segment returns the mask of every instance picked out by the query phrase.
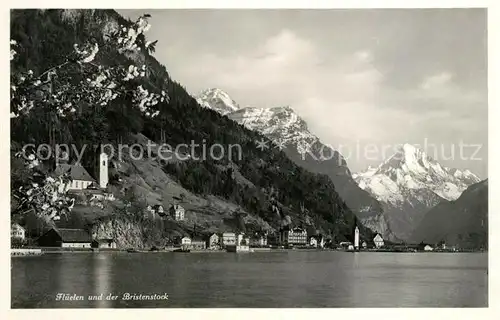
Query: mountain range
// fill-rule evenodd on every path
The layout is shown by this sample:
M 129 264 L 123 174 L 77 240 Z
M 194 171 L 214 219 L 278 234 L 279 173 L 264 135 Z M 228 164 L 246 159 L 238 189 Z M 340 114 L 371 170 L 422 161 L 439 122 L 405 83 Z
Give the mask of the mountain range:
M 371 195 L 356 184 L 348 167 L 346 161 L 340 153 L 325 144 L 309 130 L 307 123 L 289 106 L 265 108 L 246 107 L 242 108 L 223 90 L 216 88 L 210 88 L 201 92 L 196 98 L 200 105 L 224 115 L 249 129 L 263 134 L 284 151 L 290 159 L 300 166 L 312 172 L 327 175 L 333 182 L 337 191 L 348 206 L 357 216 L 364 225 L 381 234 L 387 239 L 395 239 L 384 216 L 381 204 Z
M 339 194 L 364 225 L 382 234 L 384 238 L 395 241 L 408 240 L 429 210 L 439 204 L 455 200 L 470 186 L 479 182 L 480 178 L 468 170 L 445 167 L 418 148 L 410 144 L 402 144 L 393 155 L 376 167 L 370 167 L 366 170 L 358 173 L 351 173 L 343 156 L 335 150 L 331 149 L 309 130 L 307 123 L 289 106 L 268 108 L 242 107 L 231 98 L 229 94 L 218 88 L 211 88 L 201 92 L 196 98 L 200 105 L 224 115 L 249 129 L 262 133 L 285 151 L 288 157 L 301 166 L 313 172 L 329 175 Z M 321 159 L 322 155 L 328 158 Z
M 404 144 L 390 157 L 375 168 L 369 168 L 365 171 L 353 175 L 355 180 L 363 190 L 367 191 L 382 203 L 384 208 L 384 214 L 394 234 L 400 239 L 407 240 L 415 228 L 419 225 L 427 211 L 441 202 L 455 200 L 471 185 L 480 181 L 478 177 L 468 170 L 462 171 L 458 169 L 445 167 L 418 148 L 410 144 Z

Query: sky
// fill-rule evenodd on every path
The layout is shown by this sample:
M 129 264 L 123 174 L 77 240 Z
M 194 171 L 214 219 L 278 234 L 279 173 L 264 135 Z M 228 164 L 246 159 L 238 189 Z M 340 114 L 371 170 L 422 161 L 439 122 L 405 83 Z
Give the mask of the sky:
M 118 10 L 123 15 L 134 19 L 143 13 L 151 14 L 151 28 L 146 37 L 151 40 L 159 40 L 154 55 L 166 67 L 173 79 L 181 83 L 191 95 L 197 95 L 204 89 L 216 87 L 225 91 L 242 107 L 268 107 L 291 106 L 308 124 L 309 129 L 325 143 L 337 149 L 346 157 L 349 168 L 355 172 L 378 164 L 390 156 L 396 145 L 409 143 L 419 146 L 431 156 L 446 166 L 470 170 L 482 178 L 487 178 L 488 170 L 487 42 L 486 11 L 482 9 L 347 9 L 271 10 L 215 9 L 201 10 L 171 9 L 167 10 Z

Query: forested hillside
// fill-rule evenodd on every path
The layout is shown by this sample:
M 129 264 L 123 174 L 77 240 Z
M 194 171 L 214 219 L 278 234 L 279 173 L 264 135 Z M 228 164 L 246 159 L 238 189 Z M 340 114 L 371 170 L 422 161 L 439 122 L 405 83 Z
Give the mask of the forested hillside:
M 276 148 L 260 151 L 254 143 L 264 137 L 215 112 L 200 107 L 181 85 L 170 78 L 166 67 L 153 58 L 154 45 L 141 34 L 134 40 L 138 47 L 132 52 L 123 53 L 106 40 L 122 29 L 133 24 L 112 10 L 12 10 L 11 15 L 11 38 L 15 44 L 15 55 L 11 62 L 11 82 L 18 84 L 21 78 L 41 80 L 43 86 L 50 88 L 51 96 L 47 99 L 38 99 L 39 91 L 24 93 L 31 98 L 28 108 L 19 108 L 27 103 L 17 101 L 22 85 L 11 88 L 11 111 L 14 115 L 11 120 L 11 153 L 12 173 L 11 186 L 14 193 L 25 185 L 36 170 L 43 176 L 54 168 L 50 160 L 31 169 L 15 155 L 24 144 L 73 144 L 78 148 L 103 144 L 131 143 L 133 137 L 140 133 L 154 142 L 172 145 L 191 142 L 241 146 L 242 158 L 203 161 L 159 162 L 162 171 L 188 190 L 201 197 L 216 196 L 241 206 L 249 214 L 262 218 L 274 228 L 278 228 L 287 215 L 293 224 L 307 226 L 330 233 L 337 239 L 342 240 L 350 237 L 356 218 L 337 193 L 329 177 L 311 173 L 297 166 Z M 110 70 L 108 77 L 121 75 L 119 66 L 133 74 L 137 68 L 140 75 L 123 85 L 123 93 L 100 104 L 92 103 L 93 86 L 76 92 L 68 89 L 104 70 Z M 75 46 L 82 47 L 89 43 L 98 45 L 99 50 L 90 64 L 73 63 Z M 151 92 L 156 103 L 144 108 L 133 103 L 135 96 L 133 91 L 138 85 Z M 12 214 L 24 212 L 31 201 L 23 201 L 24 192 L 13 196 Z M 85 152 L 82 163 L 92 173 L 95 152 Z M 119 190 L 122 172 L 110 182 Z M 372 238 L 371 230 L 361 227 L 362 236 Z M 69 108 L 71 112 L 61 113 L 61 105 Z M 151 39 L 168 43 L 170 39 Z M 248 183 L 242 183 L 236 176 L 244 178 Z M 168 98 L 161 99 L 165 92 Z

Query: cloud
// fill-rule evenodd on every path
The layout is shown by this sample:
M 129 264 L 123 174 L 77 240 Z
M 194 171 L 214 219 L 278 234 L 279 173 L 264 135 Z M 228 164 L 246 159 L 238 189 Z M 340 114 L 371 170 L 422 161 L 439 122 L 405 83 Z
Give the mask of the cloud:
M 223 54 L 204 53 L 197 59 L 189 59 L 189 64 L 182 69 L 183 78 L 195 78 L 202 79 L 206 87 L 218 87 L 226 91 L 243 106 L 266 107 L 289 105 L 307 121 L 311 130 L 326 142 L 334 145 L 356 142 L 360 140 L 383 144 L 403 141 L 419 135 L 429 121 L 429 117 L 442 118 L 443 114 L 450 116 L 448 108 L 450 103 L 454 103 L 461 109 L 465 101 L 474 102 L 478 96 L 457 86 L 453 81 L 453 74 L 447 71 L 441 71 L 424 76 L 416 87 L 408 89 L 396 89 L 387 86 L 384 72 L 376 67 L 377 56 L 368 47 L 348 52 L 324 52 L 319 44 L 299 36 L 289 29 L 282 29 L 247 51 Z M 422 111 L 428 109 L 427 113 Z
M 441 89 L 446 86 L 450 82 L 452 78 L 452 74 L 448 72 L 441 72 L 441 73 L 430 76 L 425 78 L 422 82 L 420 86 L 423 90 L 426 90 Z

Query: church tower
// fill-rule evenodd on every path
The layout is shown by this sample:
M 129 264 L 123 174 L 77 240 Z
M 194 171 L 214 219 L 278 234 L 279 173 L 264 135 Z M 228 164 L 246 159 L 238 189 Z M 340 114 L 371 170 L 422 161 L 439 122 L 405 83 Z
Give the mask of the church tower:
M 357 226 L 356 227 L 354 233 L 354 247 L 357 251 L 359 248 L 359 230 Z
M 107 187 L 108 181 L 108 157 L 106 153 L 102 152 L 100 155 L 99 164 L 99 186 L 103 189 Z

